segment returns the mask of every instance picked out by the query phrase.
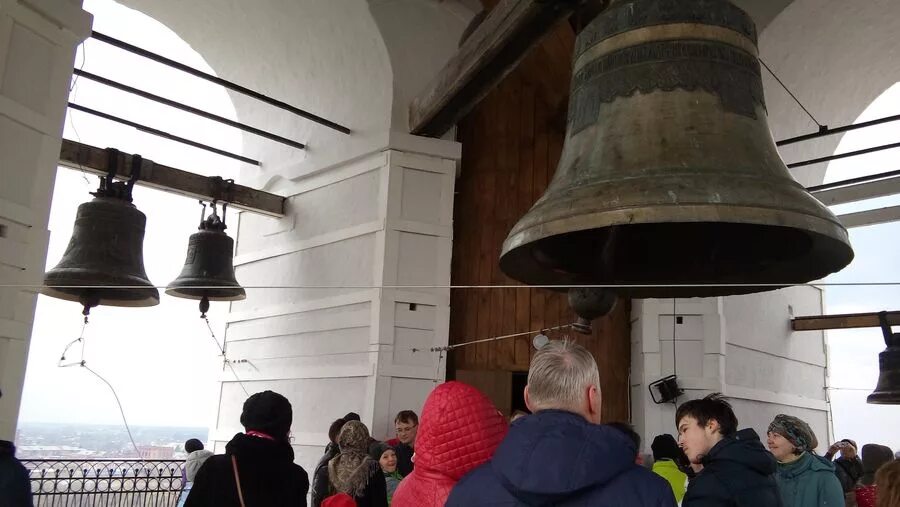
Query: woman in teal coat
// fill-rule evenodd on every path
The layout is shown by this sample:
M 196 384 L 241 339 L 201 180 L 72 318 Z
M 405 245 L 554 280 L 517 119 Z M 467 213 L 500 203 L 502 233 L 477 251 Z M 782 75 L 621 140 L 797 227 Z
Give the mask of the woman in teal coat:
M 841 485 L 834 472 L 835 468 L 832 462 L 816 455 L 813 451 L 817 445 L 817 439 L 808 424 L 796 417 L 779 414 L 769 426 L 767 442 L 770 450 L 778 462 L 776 478 L 782 498 L 785 507 L 845 507 L 845 500 Z

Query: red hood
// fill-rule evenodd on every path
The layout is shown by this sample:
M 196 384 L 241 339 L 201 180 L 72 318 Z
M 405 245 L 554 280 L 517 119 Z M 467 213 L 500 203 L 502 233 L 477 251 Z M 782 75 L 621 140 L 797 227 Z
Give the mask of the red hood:
M 490 458 L 507 433 L 508 427 L 507 421 L 487 397 L 475 388 L 461 382 L 451 381 L 443 384 L 434 389 L 427 399 L 423 408 L 415 446 L 415 469 L 435 472 L 447 476 L 455 481 Z

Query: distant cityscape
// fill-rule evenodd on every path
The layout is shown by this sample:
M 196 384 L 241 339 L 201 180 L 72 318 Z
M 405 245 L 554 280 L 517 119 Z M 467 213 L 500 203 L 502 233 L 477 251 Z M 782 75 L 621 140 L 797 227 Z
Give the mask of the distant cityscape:
M 103 425 L 48 423 L 19 423 L 15 441 L 17 457 L 21 459 L 134 459 L 138 457 L 123 425 Z M 131 432 L 143 459 L 184 459 L 186 455 L 183 447 L 186 440 L 194 437 L 206 443 L 208 435 L 208 428 L 133 426 Z

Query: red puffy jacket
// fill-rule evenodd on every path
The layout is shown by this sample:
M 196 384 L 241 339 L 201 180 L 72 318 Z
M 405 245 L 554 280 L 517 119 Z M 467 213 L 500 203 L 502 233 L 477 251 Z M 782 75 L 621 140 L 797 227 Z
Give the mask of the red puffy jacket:
M 507 433 L 508 423 L 488 398 L 475 388 L 461 382 L 451 381 L 436 387 L 427 398 L 420 419 L 420 424 L 415 443 L 414 471 L 401 481 L 392 499 L 391 507 L 443 507 L 452 488 L 461 477 L 490 458 Z

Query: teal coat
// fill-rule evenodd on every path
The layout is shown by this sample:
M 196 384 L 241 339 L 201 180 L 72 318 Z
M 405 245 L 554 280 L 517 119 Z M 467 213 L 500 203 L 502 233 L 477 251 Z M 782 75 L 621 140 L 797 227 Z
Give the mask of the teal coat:
M 776 478 L 783 501 L 785 507 L 845 507 L 845 500 L 841 485 L 835 474 L 835 467 L 832 463 L 819 456 L 806 452 L 797 461 L 787 464 L 778 463 L 777 468 Z

